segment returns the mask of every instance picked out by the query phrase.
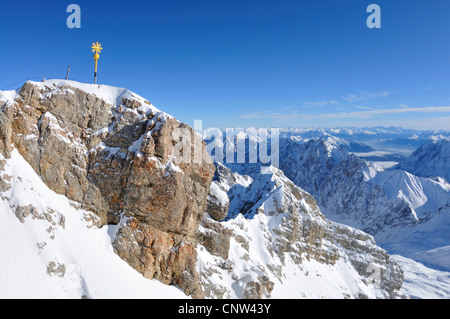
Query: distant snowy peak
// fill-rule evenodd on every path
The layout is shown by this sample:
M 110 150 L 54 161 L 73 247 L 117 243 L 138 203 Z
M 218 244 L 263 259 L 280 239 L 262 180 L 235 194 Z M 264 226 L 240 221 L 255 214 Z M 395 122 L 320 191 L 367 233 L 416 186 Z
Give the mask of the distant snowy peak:
M 307 130 L 295 129 L 289 130 L 283 129 L 285 130 L 281 130 L 281 138 L 289 138 L 292 140 L 299 142 L 307 142 L 313 140 L 321 139 L 325 140 L 330 144 L 350 152 L 370 152 L 375 150 L 368 145 L 354 141 L 355 140 L 339 137 L 333 134 L 336 133 L 332 130 L 325 131 L 320 129 L 314 130 Z
M 336 145 L 351 152 L 358 153 L 369 153 L 375 150 L 385 152 L 394 155 L 408 156 L 422 144 L 435 136 L 439 136 L 450 138 L 450 130 L 428 130 L 406 129 L 395 127 L 384 127 L 376 126 L 378 127 L 354 128 L 356 127 L 340 128 L 286 128 L 280 129 L 281 137 L 294 137 L 298 140 L 306 141 L 308 139 L 321 137 L 328 140 L 333 144 L 332 139 L 340 139 Z M 376 154 L 368 154 L 369 160 L 380 161 L 391 161 L 400 162 L 404 158 L 395 159 L 381 158 L 377 158 Z
M 450 138 L 441 134 L 437 135 L 434 135 L 429 138 L 432 141 L 437 142 L 442 140 L 446 141 L 450 141 Z
M 418 176 L 434 178 L 435 177 L 440 177 L 444 178 L 448 181 L 450 181 L 450 138 L 443 136 L 432 136 L 427 142 L 423 144 L 404 161 L 399 164 L 397 168 L 405 170 L 413 174 Z
M 364 135 L 372 136 L 383 135 L 407 135 L 413 138 L 419 138 L 423 135 L 432 135 L 441 134 L 447 136 L 450 132 L 442 130 L 438 131 L 428 130 L 408 129 L 397 127 L 390 127 L 376 126 L 374 127 L 352 127 L 330 128 L 283 128 L 280 130 L 286 134 L 300 135 L 311 134 L 330 134 L 334 136 L 343 137 L 359 136 Z
M 337 137 L 331 135 L 326 138 L 326 139 L 329 143 L 337 147 L 339 147 L 351 152 L 370 152 L 375 150 L 371 147 L 367 145 L 353 141 Z
M 322 139 L 305 142 L 286 141 L 280 140 L 280 167 L 287 177 L 314 196 L 321 210 L 327 218 L 365 231 L 373 235 L 378 243 L 397 252 L 412 254 L 417 251 L 449 245 L 448 238 L 448 209 L 450 205 L 450 184 L 444 180 L 443 172 L 449 173 L 448 160 L 448 138 L 440 136 L 432 139 L 416 151 L 410 158 L 414 168 L 419 168 L 428 176 L 443 176 L 435 178 L 421 177 L 420 171 L 390 170 L 377 169 L 373 164 L 339 148 Z M 430 173 L 425 170 L 435 169 Z
M 345 175 L 350 178 L 360 176 L 367 181 L 374 177 L 379 169 L 371 163 L 359 158 L 356 156 L 322 138 L 313 139 L 305 143 L 301 143 L 291 140 L 285 139 L 280 141 L 280 167 L 291 180 L 308 191 L 314 193 L 328 178 L 333 176 L 334 172 L 345 170 Z
M 373 182 L 383 187 L 383 189 L 389 200 L 394 200 L 398 198 L 402 199 L 413 209 L 416 219 L 422 218 L 424 214 L 438 211 L 443 206 L 450 204 L 450 184 L 442 179 L 434 180 L 427 178 L 417 176 L 402 170 L 395 170 L 391 171 L 385 171 L 381 172 L 374 178 Z

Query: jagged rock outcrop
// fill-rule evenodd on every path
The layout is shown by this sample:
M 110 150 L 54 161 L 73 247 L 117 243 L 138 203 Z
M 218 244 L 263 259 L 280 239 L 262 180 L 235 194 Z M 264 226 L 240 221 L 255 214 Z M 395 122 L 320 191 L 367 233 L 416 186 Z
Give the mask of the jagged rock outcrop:
M 205 218 L 202 223 L 197 233 L 197 239 L 199 244 L 203 246 L 213 255 L 219 256 L 225 260 L 228 259 L 230 246 L 230 239 L 233 234 L 233 230 L 209 218 Z
M 81 204 L 82 208 L 93 212 L 99 217 L 98 226 L 121 223 L 122 227 L 113 245 L 118 255 L 146 277 L 155 278 L 167 284 L 177 284 L 188 294 L 201 298 L 195 265 L 196 257 L 194 236 L 202 219 L 215 167 L 207 153 L 205 143 L 198 138 L 193 129 L 154 107 L 151 103 L 127 90 L 105 86 L 88 85 L 70 81 L 53 80 L 39 83 L 27 81 L 12 100 L 2 101 L 0 116 L 0 152 L 7 158 L 13 149 L 17 149 L 49 188 Z
M 210 192 L 208 196 L 207 205 L 207 212 L 214 220 L 219 221 L 223 220 L 227 215 L 229 207 L 229 202 L 227 194 L 215 184 L 212 184 Z

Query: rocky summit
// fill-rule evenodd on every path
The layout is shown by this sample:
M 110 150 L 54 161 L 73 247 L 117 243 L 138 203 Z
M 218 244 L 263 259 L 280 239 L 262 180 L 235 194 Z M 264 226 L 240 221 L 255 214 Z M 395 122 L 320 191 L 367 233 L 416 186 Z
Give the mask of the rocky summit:
M 167 284 L 177 284 L 188 293 L 199 296 L 194 239 L 194 235 L 201 221 L 215 168 L 206 151 L 205 145 L 188 126 L 152 106 L 150 102 L 127 90 L 103 86 L 86 85 L 69 81 L 26 82 L 13 101 L 2 106 L 0 118 L 1 126 L 0 144 L 2 155 L 6 157 L 16 148 L 49 188 L 80 204 L 81 208 L 91 211 L 98 216 L 98 227 L 110 224 L 118 224 L 122 219 L 127 221 L 120 230 L 113 245 L 118 255 L 147 278 L 155 278 Z M 186 138 L 197 143 L 189 143 L 200 147 L 195 152 L 203 152 L 202 162 L 197 163 L 181 160 L 174 151 Z M 177 129 L 183 129 L 189 136 L 173 134 Z
M 280 169 L 269 168 L 266 173 L 251 177 L 236 172 L 211 160 L 206 145 L 192 128 L 153 106 L 149 101 L 126 89 L 59 80 L 26 83 L 17 91 L 0 92 L 0 183 L 2 216 L 14 229 L 35 232 L 30 238 L 22 235 L 23 245 L 32 253 L 26 256 L 18 254 L 17 260 L 24 264 L 25 258 L 46 258 L 44 267 L 37 267 L 33 270 L 42 281 L 68 280 L 62 284 L 61 296 L 104 297 L 107 283 L 99 279 L 104 275 L 115 276 L 113 280 L 119 282 L 124 270 L 122 261 L 146 278 L 178 287 L 188 296 L 195 298 L 337 297 L 342 298 L 391 298 L 404 297 L 402 292 L 403 272 L 384 250 L 377 246 L 372 236 L 348 226 L 332 222 L 325 218 L 311 195 L 293 183 Z M 89 255 L 100 263 L 107 260 L 112 263 L 98 271 L 83 255 Z M 144 287 L 143 283 L 131 275 L 138 284 L 132 287 Z M 83 225 L 77 233 L 75 225 Z

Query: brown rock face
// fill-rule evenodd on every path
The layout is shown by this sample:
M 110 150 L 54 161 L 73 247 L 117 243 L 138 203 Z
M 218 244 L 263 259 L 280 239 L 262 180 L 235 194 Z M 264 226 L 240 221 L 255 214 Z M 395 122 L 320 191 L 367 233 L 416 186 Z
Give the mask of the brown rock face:
M 101 86 L 87 85 L 69 81 L 48 81 L 42 83 L 28 82 L 23 86 L 15 103 L 2 106 L 0 113 L 0 150 L 6 157 L 14 146 L 40 176 L 50 189 L 80 203 L 82 207 L 96 213 L 100 218 L 100 227 L 109 223 L 122 225 L 113 244 L 117 254 L 145 276 L 170 284 L 177 284 L 188 294 L 201 298 L 195 266 L 196 254 L 193 239 L 201 221 L 215 168 L 206 151 L 206 146 L 191 128 L 155 108 L 147 101 L 126 90 Z
M 209 219 L 205 218 L 203 221 L 202 226 L 199 230 L 197 234 L 197 238 L 199 243 L 203 246 L 213 255 L 221 257 L 225 260 L 228 259 L 229 252 L 230 246 L 230 239 L 233 233 L 232 229 L 226 227 L 219 223 L 213 221 Z
M 152 279 L 156 279 L 166 284 L 177 284 L 188 294 L 195 298 L 200 298 L 204 297 L 202 289 L 200 287 L 198 275 L 196 269 L 197 255 L 193 239 L 188 237 L 177 234 L 162 231 L 146 223 L 140 222 L 135 218 L 130 218 L 118 232 L 114 246 L 116 253 L 147 278 Z

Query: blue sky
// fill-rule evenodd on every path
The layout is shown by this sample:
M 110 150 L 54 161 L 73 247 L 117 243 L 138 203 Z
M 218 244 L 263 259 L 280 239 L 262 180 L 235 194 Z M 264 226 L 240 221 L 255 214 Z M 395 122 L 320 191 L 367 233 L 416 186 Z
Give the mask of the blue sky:
M 143 1 L 17 1 L 2 2 L 0 66 L 0 90 L 17 88 L 25 79 L 65 78 L 67 66 L 71 65 L 70 78 L 82 82 L 93 82 L 92 42 L 99 41 L 104 49 L 99 60 L 98 81 L 102 84 L 125 87 L 147 98 L 156 106 L 190 125 L 197 119 L 203 120 L 203 127 L 249 127 L 286 126 L 301 127 L 374 126 L 378 125 L 425 129 L 450 129 L 450 0 L 391 0 L 251 1 L 173 0 Z M 81 29 L 68 29 L 66 8 L 71 2 L 81 6 Z M 381 6 L 381 29 L 368 29 L 366 8 L 371 2 Z

